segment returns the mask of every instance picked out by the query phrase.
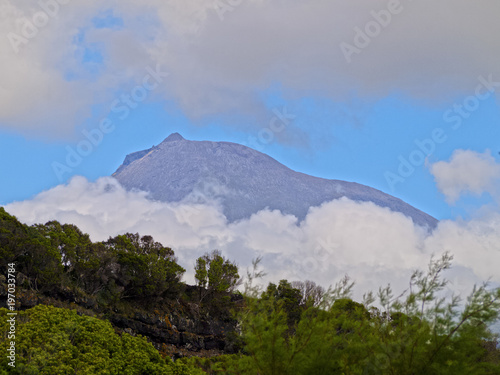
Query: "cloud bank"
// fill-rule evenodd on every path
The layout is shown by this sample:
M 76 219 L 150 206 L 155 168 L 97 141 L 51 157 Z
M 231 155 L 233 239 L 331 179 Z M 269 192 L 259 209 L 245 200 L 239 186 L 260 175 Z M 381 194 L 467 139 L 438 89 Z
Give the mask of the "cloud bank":
M 103 3 L 96 0 L 42 0 L 36 3 L 25 0 L 0 0 L 0 46 L 0 126 L 27 134 L 39 133 L 49 137 L 69 137 L 81 120 L 92 115 L 92 105 L 103 105 L 107 111 L 118 93 L 129 90 L 143 79 L 146 67 L 160 65 L 172 75 L 150 100 L 171 101 L 192 119 L 202 121 L 213 116 L 237 114 L 253 117 L 257 123 L 268 118 L 261 94 L 277 84 L 287 99 L 315 96 L 338 102 L 349 102 L 354 95 L 370 102 L 395 92 L 429 103 L 451 100 L 474 91 L 479 75 L 492 75 L 495 81 L 500 80 L 500 24 L 496 21 L 500 5 L 496 0 L 485 0 L 479 4 L 467 0 L 423 1 L 402 1 L 363 0 L 352 2 L 340 0 L 297 0 L 284 2 L 280 0 L 211 1 L 199 0 L 114 0 Z M 347 60 L 341 43 L 351 44 L 356 50 Z
M 175 250 L 180 262 L 187 269 L 186 282 L 193 282 L 193 268 L 195 259 L 207 251 L 218 249 L 226 256 L 238 263 L 243 272 L 257 256 L 264 256 L 263 264 L 268 275 L 265 280 L 277 282 L 281 279 L 296 280 L 310 279 L 324 286 L 332 285 L 347 273 L 357 282 L 356 293 L 358 298 L 366 291 L 391 283 L 398 292 L 407 287 L 410 274 L 416 268 L 425 268 L 432 254 L 438 255 L 448 250 L 455 255 L 455 267 L 448 275 L 453 290 L 468 294 L 472 284 L 492 277 L 493 282 L 500 283 L 498 268 L 500 261 L 500 213 L 468 221 L 444 221 L 430 234 L 403 215 L 367 202 L 359 203 L 343 198 L 312 208 L 304 221 L 298 222 L 294 216 L 284 215 L 277 211 L 262 211 L 245 220 L 229 224 L 217 204 L 171 203 L 149 201 L 146 192 L 134 191 L 128 192 L 113 178 L 105 177 L 91 183 L 82 177 L 75 177 L 70 182 L 39 194 L 31 200 L 5 205 L 6 210 L 28 224 L 42 223 L 55 219 L 61 222 L 76 224 L 96 241 L 127 232 L 149 234 L 159 241 Z

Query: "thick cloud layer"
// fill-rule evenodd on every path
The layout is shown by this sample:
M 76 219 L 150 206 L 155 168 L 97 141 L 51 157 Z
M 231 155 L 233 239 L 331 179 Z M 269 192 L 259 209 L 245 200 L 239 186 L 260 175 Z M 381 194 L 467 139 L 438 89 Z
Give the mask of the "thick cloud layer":
M 192 283 L 195 258 L 207 251 L 219 249 L 228 257 L 236 261 L 244 271 L 258 255 L 263 256 L 265 270 L 268 274 L 266 281 L 278 282 L 282 277 L 291 280 L 313 280 L 325 286 L 335 283 L 345 274 L 349 274 L 357 283 L 357 296 L 390 282 L 398 292 L 407 288 L 410 273 L 416 268 L 424 268 L 432 255 L 449 251 L 455 255 L 455 267 L 448 275 L 452 282 L 450 287 L 459 292 L 469 292 L 472 284 L 492 277 L 494 282 L 500 283 L 498 268 L 500 261 L 500 213 L 467 222 L 443 221 L 431 235 L 413 224 L 410 218 L 370 203 L 359 203 L 344 199 L 333 201 L 311 209 L 305 220 L 299 223 L 295 217 L 284 215 L 277 211 L 262 211 L 243 221 L 228 224 L 216 203 L 203 205 L 185 202 L 171 204 L 150 201 L 145 192 L 127 192 L 112 178 L 102 178 L 92 183 L 81 177 L 75 177 L 66 185 L 58 186 L 27 201 L 9 204 L 5 208 L 24 222 L 31 224 L 55 219 L 65 223 L 73 223 L 90 234 L 93 240 L 104 240 L 119 233 L 134 232 L 153 235 L 155 239 L 173 248 L 187 271 L 186 280 Z
M 261 94 L 277 82 L 288 98 L 312 95 L 347 103 L 354 94 L 367 100 L 377 99 L 395 91 L 430 103 L 453 99 L 460 95 L 474 93 L 479 77 L 492 75 L 494 81 L 500 80 L 500 25 L 497 20 L 500 3 L 495 0 L 485 0 L 480 3 L 464 0 L 427 1 L 337 0 L 297 0 L 284 2 L 280 0 L 211 1 L 199 0 L 126 0 L 101 2 L 94 0 L 42 0 L 38 2 L 23 0 L 0 0 L 0 34 L 11 37 L 0 39 L 0 125 L 30 134 L 36 131 L 49 137 L 70 135 L 78 122 L 90 115 L 93 103 L 109 107 L 118 94 L 131 89 L 144 78 L 146 67 L 159 65 L 171 75 L 150 98 L 172 100 L 192 119 L 202 119 L 214 115 L 239 113 L 261 119 L 266 115 Z

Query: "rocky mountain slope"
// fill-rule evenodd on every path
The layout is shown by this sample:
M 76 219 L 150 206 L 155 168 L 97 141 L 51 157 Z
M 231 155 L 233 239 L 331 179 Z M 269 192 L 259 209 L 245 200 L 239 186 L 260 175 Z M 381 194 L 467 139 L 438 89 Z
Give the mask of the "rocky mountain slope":
M 185 140 L 180 134 L 174 133 L 157 146 L 127 155 L 124 162 L 113 175 L 126 189 L 138 189 L 148 191 L 153 199 L 169 202 L 177 202 L 183 200 L 201 202 L 211 199 L 220 199 L 225 215 L 230 222 L 245 218 L 265 208 L 277 209 L 286 214 L 293 214 L 301 220 L 305 217 L 310 207 L 319 205 L 324 202 L 344 197 L 357 201 L 368 201 L 406 215 L 419 225 L 434 228 L 437 223 L 436 219 L 397 198 L 367 186 L 352 182 L 319 178 L 293 171 L 269 156 L 245 146 L 228 142 L 194 141 Z

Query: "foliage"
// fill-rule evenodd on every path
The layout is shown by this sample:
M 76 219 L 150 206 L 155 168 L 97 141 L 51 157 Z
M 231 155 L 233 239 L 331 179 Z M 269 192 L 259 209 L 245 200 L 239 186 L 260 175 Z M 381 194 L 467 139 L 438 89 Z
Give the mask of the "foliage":
M 99 301 L 109 303 L 124 298 L 141 297 L 139 298 L 176 297 L 182 289 L 180 279 L 185 271 L 177 262 L 173 250 L 157 242 L 150 236 L 141 236 L 129 233 L 111 238 L 104 242 L 93 243 L 78 227 L 53 221 L 29 226 L 23 224 L 0 207 L 0 271 L 5 275 L 7 263 L 17 263 L 16 271 L 27 281 L 25 287 L 55 295 L 62 290 L 69 289 L 92 296 L 96 295 Z
M 37 290 L 46 291 L 60 284 L 63 269 L 61 255 L 57 247 L 35 227 L 29 227 L 19 222 L 15 217 L 8 214 L 4 209 L 0 207 L 0 271 L 5 275 L 8 263 L 15 263 L 19 265 L 17 271 L 29 276 L 27 281 L 30 287 Z
M 223 257 L 218 250 L 215 250 L 211 253 L 207 253 L 196 260 L 195 271 L 195 278 L 200 289 L 201 294 L 199 299 L 201 300 L 208 296 L 216 300 L 220 300 L 222 296 L 232 293 L 238 284 L 239 280 L 238 268 L 236 264 Z
M 248 298 L 257 298 L 261 295 L 262 291 L 262 287 L 258 284 L 254 284 L 255 281 L 263 278 L 267 274 L 262 270 L 260 269 L 261 265 L 262 257 L 260 256 L 253 260 L 252 261 L 252 270 L 246 269 L 246 278 L 244 282 L 244 289 L 243 294 Z
M 292 287 L 292 285 L 286 280 L 281 280 L 278 286 L 272 283 L 269 284 L 266 291 L 262 295 L 262 300 L 272 300 L 276 304 L 280 304 L 280 308 L 285 312 L 287 319 L 288 326 L 291 328 L 299 321 L 304 305 L 302 303 L 302 295 L 300 290 Z
M 146 374 L 199 375 L 199 371 L 183 364 L 174 364 L 169 358 L 163 359 L 156 349 L 142 337 L 134 337 L 125 333 L 117 335 L 109 322 L 86 316 L 79 316 L 75 311 L 40 305 L 29 310 L 18 313 L 15 338 L 16 346 L 16 368 L 9 367 L 6 355 L 0 359 L 0 372 L 9 370 L 8 374 L 29 374 L 52 375 L 74 373 L 86 375 L 103 374 L 131 375 Z M 7 321 L 5 317 L 8 310 L 0 309 L 2 317 L 0 324 L 0 342 L 4 348 L 7 344 Z
M 451 266 L 452 257 L 447 253 L 438 259 L 432 259 L 426 272 L 416 270 L 411 277 L 408 292 L 395 298 L 390 287 L 380 288 L 377 295 L 368 292 L 361 303 L 351 300 L 351 293 L 354 284 L 347 276 L 326 291 L 312 281 L 270 283 L 264 291 L 251 283 L 265 274 L 258 270 L 260 258 L 254 261 L 252 272 L 247 271 L 245 307 L 238 314 L 240 326 L 234 333 L 243 344 L 243 350 L 237 354 L 204 359 L 186 358 L 174 362 L 162 358 L 156 349 L 143 338 L 116 334 L 109 322 L 78 315 L 73 311 L 40 306 L 18 313 L 16 329 L 17 368 L 13 371 L 7 367 L 7 357 L 0 358 L 0 373 L 37 374 L 174 374 L 178 375 L 223 374 L 295 375 L 308 374 L 371 374 L 426 375 L 469 374 L 473 375 L 500 374 L 500 352 L 497 348 L 497 338 L 488 329 L 500 316 L 500 289 L 490 289 L 487 284 L 479 285 L 463 302 L 457 295 L 445 298 L 444 289 L 447 284 L 441 274 Z M 64 295 L 67 290 L 88 297 L 95 295 L 102 306 L 115 309 L 119 300 L 147 302 L 181 296 L 183 268 L 178 265 L 173 250 L 157 242 L 150 236 L 129 233 L 95 243 L 75 226 L 53 221 L 28 227 L 0 208 L 0 272 L 5 275 L 8 263 L 16 263 L 18 288 L 31 289 L 52 296 Z M 239 284 L 238 267 L 216 250 L 196 259 L 195 275 L 200 293 L 200 302 L 207 297 L 209 312 L 217 311 L 218 318 L 231 316 L 231 294 Z M 4 347 L 8 340 L 6 310 L 0 308 L 0 342 Z M 185 300 L 184 305 L 197 312 L 199 307 Z
M 104 246 L 113 251 L 117 259 L 117 266 L 116 279 L 118 284 L 124 287 L 121 298 L 144 297 L 156 297 L 166 293 L 177 291 L 180 279 L 185 270 L 176 263 L 173 250 L 164 246 L 158 242 L 155 242 L 151 236 L 145 236 L 141 237 L 137 234 L 132 234 L 128 233 L 114 237 L 105 242 Z
M 197 368 L 200 372 L 200 374 L 207 374 L 211 375 L 220 374 L 224 374 L 228 373 L 234 364 L 238 362 L 241 358 L 241 355 L 235 354 L 230 355 L 223 355 L 207 358 L 192 356 L 194 357 L 185 357 L 180 359 L 176 361 L 176 364 L 184 364 L 190 368 Z
M 61 262 L 64 268 L 64 276 L 66 284 L 73 284 L 76 288 L 80 288 L 91 294 L 96 294 L 106 285 L 106 281 L 102 280 L 103 269 L 105 269 L 111 261 L 110 257 L 102 247 L 92 243 L 88 235 L 81 232 L 79 228 L 73 225 L 61 224 L 56 221 L 51 221 L 43 225 L 38 224 L 33 227 L 42 235 L 50 241 L 51 245 L 59 250 L 61 257 Z
M 442 279 L 442 272 L 450 267 L 452 257 L 445 253 L 439 260 L 431 260 L 427 273 L 417 271 L 411 276 L 409 295 L 394 298 L 390 287 L 380 289 L 378 297 L 380 309 L 372 305 L 373 296 L 367 294 L 364 305 L 348 298 L 352 286 L 347 277 L 328 291 L 320 308 L 310 304 L 303 311 L 292 335 L 288 329 L 287 303 L 276 303 L 281 299 L 296 299 L 292 289 L 286 281 L 280 282 L 282 291 L 272 283 L 260 300 L 248 298 L 248 309 L 241 317 L 246 356 L 234 362 L 230 373 L 270 375 L 305 374 L 441 374 L 500 374 L 499 351 L 495 348 L 496 338 L 486 327 L 498 319 L 500 312 L 500 289 L 489 290 L 486 284 L 475 288 L 460 310 L 459 298 L 454 296 L 447 300 L 440 294 L 447 282 Z

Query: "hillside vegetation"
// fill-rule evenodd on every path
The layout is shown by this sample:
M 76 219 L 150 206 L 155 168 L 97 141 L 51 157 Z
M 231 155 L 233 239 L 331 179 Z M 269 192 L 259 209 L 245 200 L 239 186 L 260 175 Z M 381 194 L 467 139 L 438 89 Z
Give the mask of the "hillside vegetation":
M 441 273 L 451 267 L 452 256 L 446 253 L 437 259 L 432 259 L 426 271 L 416 271 L 410 278 L 410 288 L 404 296 L 394 297 L 390 288 L 380 288 L 377 294 L 367 293 L 363 301 L 351 300 L 352 283 L 346 278 L 327 290 L 311 282 L 292 282 L 282 280 L 262 290 L 254 284 L 262 274 L 257 260 L 252 271 L 248 271 L 242 294 L 236 290 L 240 282 L 240 269 L 217 250 L 194 260 L 197 285 L 189 286 L 181 281 L 185 269 L 178 264 L 173 250 L 157 242 L 150 236 L 131 234 L 120 235 L 101 242 L 94 242 L 74 225 L 64 225 L 55 221 L 27 227 L 0 207 L 0 298 L 6 308 L 8 299 L 8 270 L 16 269 L 16 354 L 15 369 L 10 365 L 5 351 L 0 358 L 0 374 L 258 374 L 263 375 L 360 374 L 500 374 L 500 352 L 497 348 L 497 337 L 487 328 L 500 317 L 500 291 L 481 284 L 462 302 L 458 297 L 442 298 L 440 293 L 446 285 Z M 7 349 L 10 344 L 7 309 L 0 308 L 0 346 Z

